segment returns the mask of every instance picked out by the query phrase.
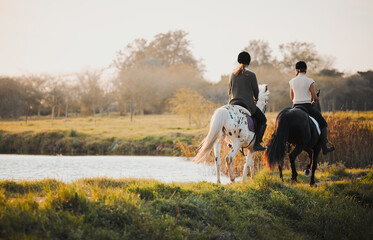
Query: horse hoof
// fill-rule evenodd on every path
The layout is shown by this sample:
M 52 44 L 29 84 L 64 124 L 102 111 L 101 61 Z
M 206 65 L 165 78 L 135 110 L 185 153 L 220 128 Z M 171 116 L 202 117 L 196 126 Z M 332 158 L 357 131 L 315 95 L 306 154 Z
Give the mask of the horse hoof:
M 311 172 L 310 169 L 306 169 L 305 168 L 304 173 L 306 177 L 310 177 L 311 173 L 310 175 Z
M 317 187 L 317 185 L 315 181 L 310 181 L 310 186 L 313 187 Z

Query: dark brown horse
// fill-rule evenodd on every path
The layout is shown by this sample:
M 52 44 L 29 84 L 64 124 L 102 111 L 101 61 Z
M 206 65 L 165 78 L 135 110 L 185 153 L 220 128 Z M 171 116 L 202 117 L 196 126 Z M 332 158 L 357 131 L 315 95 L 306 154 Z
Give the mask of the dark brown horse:
M 277 166 L 279 170 L 281 179 L 283 180 L 282 172 L 285 153 L 287 148 L 287 144 L 291 144 L 295 146 L 289 155 L 290 162 L 291 164 L 292 174 L 291 181 L 297 181 L 297 173 L 295 165 L 295 159 L 302 151 L 306 151 L 309 156 L 309 162 L 305 170 L 305 175 L 309 177 L 311 171 L 310 186 L 316 183 L 314 178 L 316 167 L 317 169 L 318 156 L 322 147 L 322 142 L 316 126 L 305 111 L 299 108 L 286 108 L 280 111 L 276 119 L 276 123 L 274 132 L 269 142 L 268 147 L 264 154 L 264 158 L 271 169 Z M 320 106 L 318 102 L 313 106 L 320 111 Z M 312 171 L 310 170 L 312 164 Z

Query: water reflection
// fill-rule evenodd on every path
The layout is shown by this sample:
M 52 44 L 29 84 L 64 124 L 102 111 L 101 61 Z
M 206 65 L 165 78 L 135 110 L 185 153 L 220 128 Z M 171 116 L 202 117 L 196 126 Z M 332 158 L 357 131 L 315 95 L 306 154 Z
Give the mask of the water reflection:
M 215 170 L 213 166 L 197 165 L 180 157 L 136 156 L 51 156 L 29 155 L 0 155 L 0 179 L 27 180 L 31 180 L 47 178 L 52 178 L 66 182 L 70 182 L 81 178 L 94 177 L 127 178 L 127 177 L 136 178 L 149 178 L 159 180 L 163 182 L 197 182 L 201 181 L 216 182 Z M 225 176 L 222 176 L 222 183 L 228 183 L 229 179 Z

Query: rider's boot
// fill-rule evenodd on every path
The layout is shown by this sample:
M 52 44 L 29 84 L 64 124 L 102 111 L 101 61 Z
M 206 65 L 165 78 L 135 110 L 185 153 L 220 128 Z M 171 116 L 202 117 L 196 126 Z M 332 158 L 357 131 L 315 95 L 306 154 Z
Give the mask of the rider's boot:
M 326 154 L 335 150 L 335 147 L 332 145 L 331 147 L 327 147 L 328 140 L 327 139 L 327 127 L 325 127 L 321 130 L 321 134 L 320 138 L 321 136 L 322 146 L 322 151 L 325 156 Z
M 266 124 L 262 124 L 258 126 L 256 133 L 256 137 L 255 142 L 253 147 L 254 151 L 265 151 L 267 148 L 260 145 L 261 142 L 267 126 Z

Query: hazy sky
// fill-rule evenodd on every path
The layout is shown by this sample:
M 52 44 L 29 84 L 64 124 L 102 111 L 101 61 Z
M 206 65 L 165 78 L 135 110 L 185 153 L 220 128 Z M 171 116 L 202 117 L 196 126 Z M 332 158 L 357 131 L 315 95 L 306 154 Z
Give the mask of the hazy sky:
M 260 39 L 268 41 L 274 55 L 278 56 L 278 44 L 294 41 L 313 42 L 320 54 L 335 57 L 335 67 L 340 70 L 350 72 L 373 69 L 373 0 L 224 0 L 120 0 L 0 0 L 0 75 L 17 75 L 35 73 L 68 73 L 81 71 L 85 68 L 102 68 L 110 65 L 118 51 L 137 38 L 152 40 L 154 35 L 172 30 L 183 30 L 189 33 L 188 38 L 192 45 L 191 49 L 197 59 L 201 59 L 206 69 L 205 78 L 211 81 L 219 81 L 221 75 L 230 73 L 235 66 L 237 54 L 253 39 Z

